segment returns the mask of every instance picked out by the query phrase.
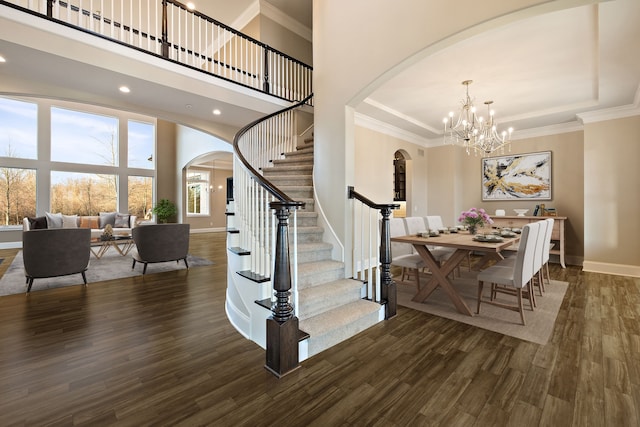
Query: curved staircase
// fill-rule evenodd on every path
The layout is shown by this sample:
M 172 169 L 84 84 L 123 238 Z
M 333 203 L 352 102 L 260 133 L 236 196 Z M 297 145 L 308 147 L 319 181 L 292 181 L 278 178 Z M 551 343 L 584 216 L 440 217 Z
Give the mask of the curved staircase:
M 291 198 L 305 203 L 304 208 L 297 211 L 296 217 L 297 233 L 297 298 L 291 299 L 297 301 L 296 314 L 299 320 L 299 328 L 306 333 L 299 344 L 300 361 L 310 357 L 358 333 L 384 319 L 384 307 L 378 303 L 363 299 L 363 282 L 346 277 L 344 262 L 332 259 L 333 245 L 323 240 L 324 230 L 318 224 L 318 214 L 315 210 L 313 186 L 313 162 L 314 142 L 311 138 L 303 141 L 293 152 L 283 153 L 281 158 L 272 160 L 270 166 L 262 169 L 263 176 Z M 269 304 L 263 302 L 260 322 L 264 322 L 272 313 L 267 308 Z M 253 340 L 264 346 L 262 340 L 252 336 Z

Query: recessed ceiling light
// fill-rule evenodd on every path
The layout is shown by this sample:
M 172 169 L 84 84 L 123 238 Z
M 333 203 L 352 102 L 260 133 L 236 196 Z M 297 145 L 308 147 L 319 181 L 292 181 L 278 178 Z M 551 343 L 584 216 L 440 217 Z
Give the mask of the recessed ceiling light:
M 192 105 L 190 104 L 186 104 L 185 107 L 187 109 L 192 109 Z
M 0 63 L 2 63 L 6 62 L 6 59 L 2 56 L 0 54 Z
M 193 10 L 195 9 L 195 4 L 192 2 L 187 2 L 186 6 L 187 6 L 188 9 Z
M 126 86 L 122 86 L 118 89 L 122 92 L 125 93 L 130 93 L 130 89 Z
M 220 115 L 221 113 L 222 112 L 218 109 L 214 109 L 213 112 L 214 115 Z

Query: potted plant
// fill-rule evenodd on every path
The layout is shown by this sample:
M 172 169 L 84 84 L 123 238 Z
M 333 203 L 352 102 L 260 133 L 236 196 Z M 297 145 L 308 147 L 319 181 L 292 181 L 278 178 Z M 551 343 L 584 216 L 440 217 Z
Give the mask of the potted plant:
M 177 213 L 177 208 L 175 204 L 171 201 L 167 199 L 162 199 L 157 202 L 156 206 L 152 210 L 156 216 L 159 223 L 166 223 L 173 219 Z

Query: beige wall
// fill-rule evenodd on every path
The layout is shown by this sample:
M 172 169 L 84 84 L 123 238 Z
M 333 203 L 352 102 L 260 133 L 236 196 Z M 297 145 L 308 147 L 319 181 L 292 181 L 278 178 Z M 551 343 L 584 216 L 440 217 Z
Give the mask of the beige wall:
M 585 178 L 584 182 L 585 216 L 585 271 L 604 271 L 613 269 L 622 274 L 635 275 L 640 276 L 640 223 L 637 219 L 640 208 L 640 116 L 595 123 L 585 125 L 584 158 Z
M 393 183 L 394 176 L 393 161 L 395 152 L 401 150 L 407 159 L 407 215 L 425 215 L 427 202 L 427 189 L 426 185 L 427 169 L 426 149 L 401 139 L 359 126 L 355 130 L 355 190 L 377 203 L 393 203 L 394 188 Z
M 274 21 L 261 15 L 260 24 L 260 40 L 264 43 L 308 65 L 313 65 L 312 43 L 308 41 Z
M 181 182 L 180 171 L 176 171 L 175 163 L 176 155 L 176 124 L 162 120 L 158 120 L 156 130 L 157 134 L 156 153 L 156 196 L 155 200 L 159 200 L 165 198 L 174 202 L 178 208 L 178 219 L 182 214 L 182 207 L 179 201 L 178 187 L 178 183 Z
M 456 224 L 459 213 L 472 207 L 483 208 L 492 214 L 498 209 L 504 209 L 508 215 L 515 215 L 512 209 L 527 208 L 531 215 L 536 204 L 543 203 L 548 207 L 555 207 L 559 215 L 568 217 L 565 233 L 566 241 L 566 253 L 571 263 L 581 264 L 584 253 L 584 211 L 583 132 L 567 133 L 513 141 L 511 151 L 504 154 L 519 154 L 546 151 L 552 151 L 552 199 L 543 201 L 495 201 L 483 202 L 481 194 L 481 158 L 473 155 L 466 155 L 463 149 L 451 146 L 437 147 L 428 150 L 429 161 L 428 184 L 428 209 L 430 214 L 442 215 L 444 223 Z

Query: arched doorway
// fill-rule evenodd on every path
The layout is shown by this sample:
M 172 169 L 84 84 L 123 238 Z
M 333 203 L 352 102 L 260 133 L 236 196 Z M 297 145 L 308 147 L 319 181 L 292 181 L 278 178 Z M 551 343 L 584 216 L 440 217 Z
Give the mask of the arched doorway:
M 410 198 L 411 190 L 410 170 L 411 166 L 411 160 L 409 154 L 403 150 L 398 150 L 394 153 L 393 166 L 393 186 L 394 192 L 393 197 L 394 203 L 400 204 L 400 208 L 394 212 L 394 217 L 402 217 L 406 216 L 407 202 Z

